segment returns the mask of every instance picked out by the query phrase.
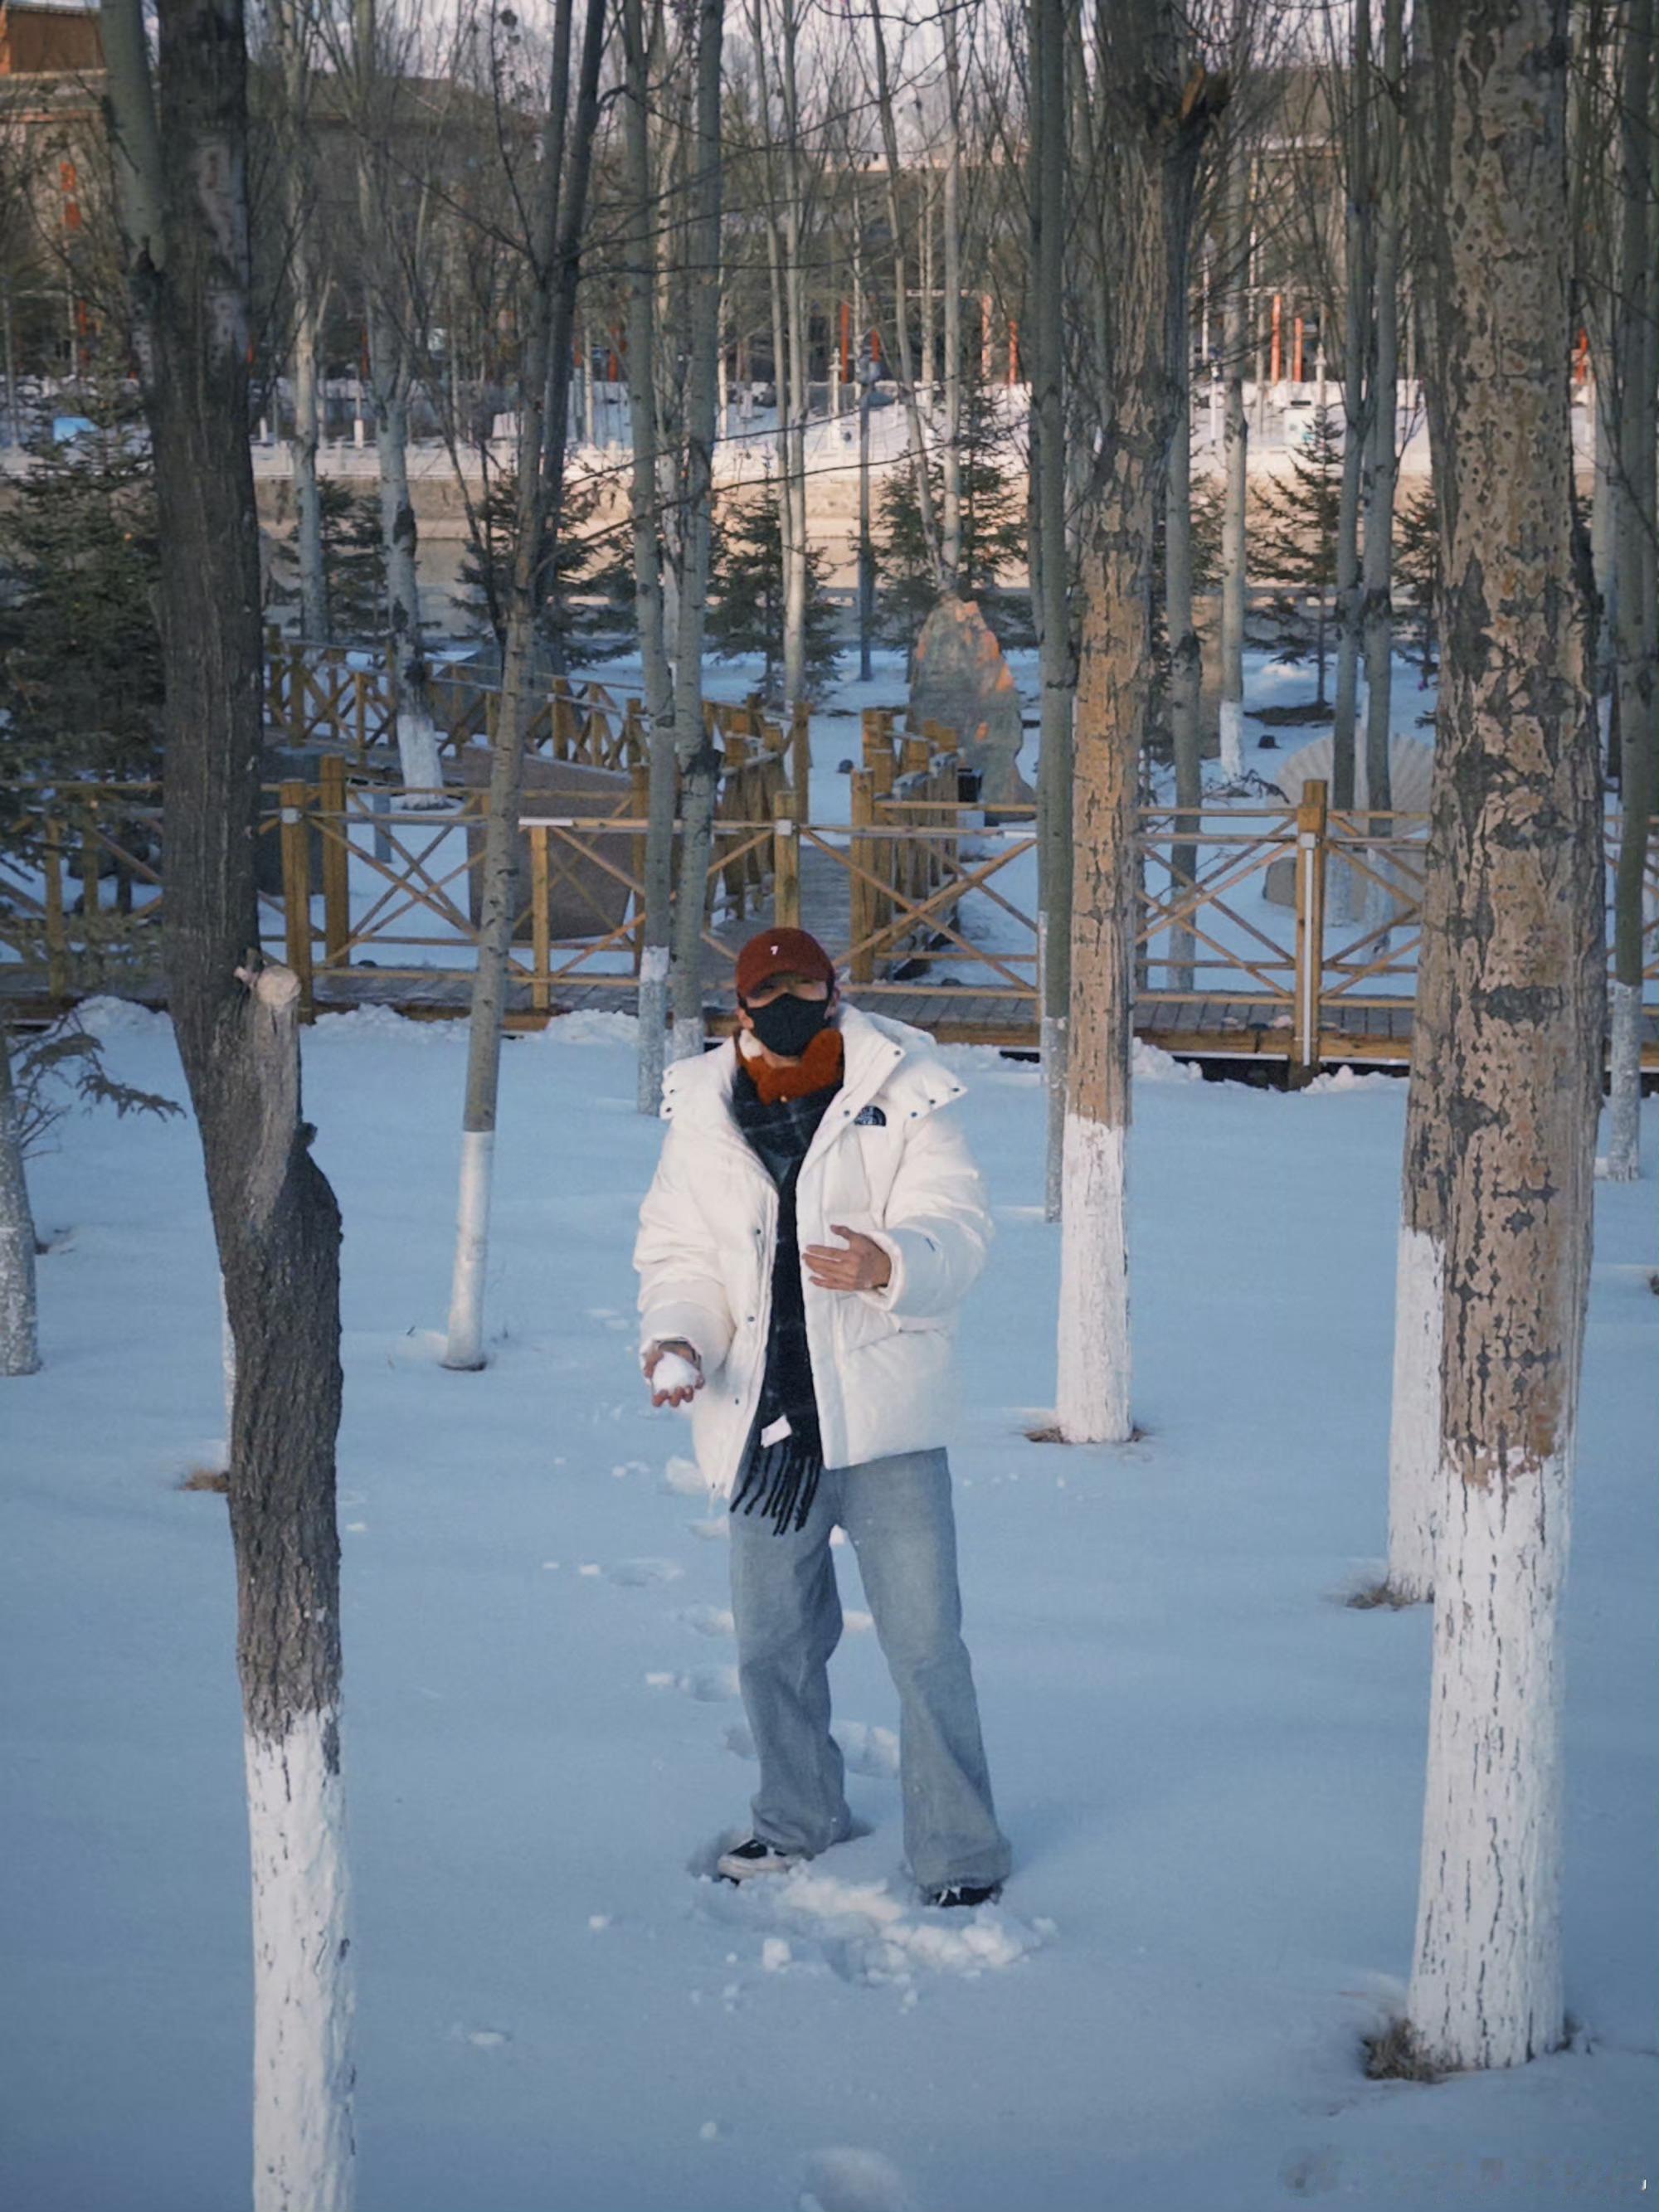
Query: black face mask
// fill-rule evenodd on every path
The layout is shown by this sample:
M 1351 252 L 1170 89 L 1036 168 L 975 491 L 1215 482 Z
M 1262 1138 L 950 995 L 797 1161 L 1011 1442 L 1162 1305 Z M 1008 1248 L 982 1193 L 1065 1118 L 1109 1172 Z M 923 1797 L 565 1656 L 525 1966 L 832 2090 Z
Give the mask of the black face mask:
M 786 992 L 766 1005 L 759 1006 L 746 1006 L 758 1040 L 768 1050 L 783 1058 L 799 1059 L 828 1021 L 830 1010 L 828 1000 L 806 1000 Z

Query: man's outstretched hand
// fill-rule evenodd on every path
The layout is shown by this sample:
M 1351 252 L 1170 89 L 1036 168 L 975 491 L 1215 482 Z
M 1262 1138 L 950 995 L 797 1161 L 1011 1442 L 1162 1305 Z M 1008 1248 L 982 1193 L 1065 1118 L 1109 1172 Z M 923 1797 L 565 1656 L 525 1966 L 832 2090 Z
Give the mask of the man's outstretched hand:
M 888 1252 L 872 1237 L 841 1224 L 831 1224 L 832 1234 L 846 1241 L 846 1250 L 816 1245 L 805 1248 L 801 1257 L 812 1282 L 820 1288 L 842 1291 L 866 1291 L 884 1289 L 891 1279 L 891 1263 Z
M 653 1389 L 652 1403 L 653 1407 L 688 1405 L 704 1382 L 699 1355 L 690 1343 L 682 1339 L 654 1343 L 645 1356 L 642 1370 L 647 1382 L 654 1383 L 658 1370 L 665 1360 L 671 1363 L 662 1379 L 665 1387 Z

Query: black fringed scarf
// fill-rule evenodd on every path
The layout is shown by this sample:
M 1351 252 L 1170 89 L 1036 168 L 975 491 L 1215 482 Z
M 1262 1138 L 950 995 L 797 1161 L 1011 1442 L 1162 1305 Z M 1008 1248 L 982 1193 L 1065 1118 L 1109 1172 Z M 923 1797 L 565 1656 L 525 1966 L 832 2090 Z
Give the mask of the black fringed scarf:
M 796 1186 L 802 1163 L 829 1105 L 842 1084 L 839 1055 L 831 1081 L 804 1096 L 764 1101 L 740 1056 L 730 1105 L 738 1129 L 771 1176 L 779 1194 L 778 1229 L 772 1269 L 770 1321 L 760 1400 L 732 1509 L 772 1518 L 779 1534 L 805 1526 L 823 1468 L 822 1444 L 807 1335 L 796 1214 Z M 769 1445 L 762 1439 L 782 1419 L 788 1431 Z

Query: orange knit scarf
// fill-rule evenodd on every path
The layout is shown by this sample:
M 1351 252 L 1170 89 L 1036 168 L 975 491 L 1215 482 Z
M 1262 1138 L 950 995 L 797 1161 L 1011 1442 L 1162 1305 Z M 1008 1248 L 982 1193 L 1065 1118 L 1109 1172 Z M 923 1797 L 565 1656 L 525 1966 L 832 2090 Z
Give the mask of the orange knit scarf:
M 818 1032 L 798 1062 L 777 1066 L 757 1055 L 742 1054 L 742 1064 L 753 1082 L 760 1099 L 768 1105 L 800 1097 L 839 1084 L 842 1079 L 844 1054 L 843 1040 L 838 1030 L 829 1026 Z

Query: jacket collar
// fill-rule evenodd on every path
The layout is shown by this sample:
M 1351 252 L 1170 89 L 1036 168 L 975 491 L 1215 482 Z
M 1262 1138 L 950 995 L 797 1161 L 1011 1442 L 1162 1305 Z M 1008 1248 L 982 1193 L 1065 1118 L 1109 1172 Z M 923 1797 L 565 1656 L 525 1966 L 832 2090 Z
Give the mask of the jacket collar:
M 936 1063 L 921 1058 L 931 1042 L 923 1032 L 844 1004 L 836 1019 L 843 1038 L 846 1055 L 840 1115 L 826 1117 L 813 1149 L 830 1130 L 857 1115 L 902 1068 L 916 1074 L 918 1096 L 912 1110 L 919 1112 L 960 1095 L 963 1087 Z M 734 1037 L 697 1059 L 676 1061 L 665 1072 L 661 1115 L 699 1127 L 713 1124 L 732 1129 L 728 1103 L 738 1060 Z

